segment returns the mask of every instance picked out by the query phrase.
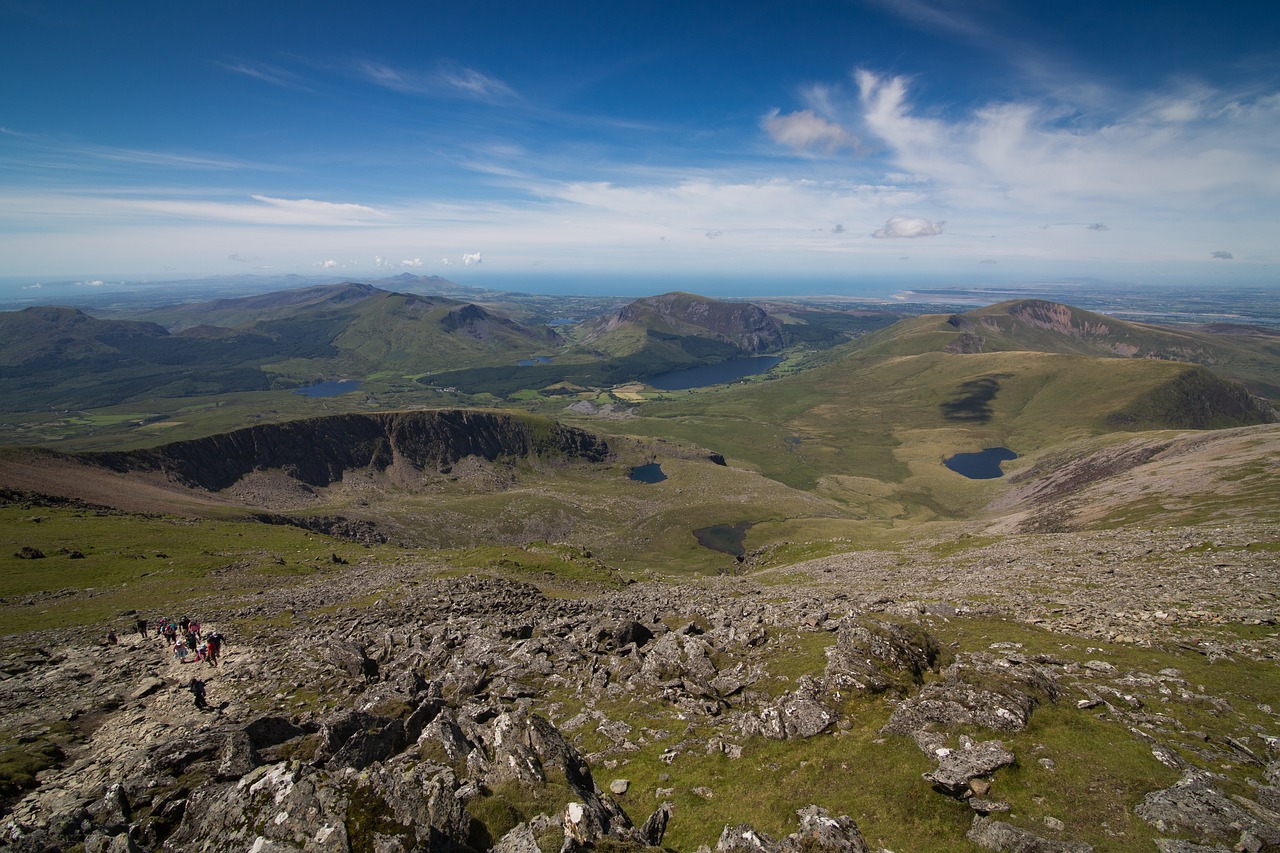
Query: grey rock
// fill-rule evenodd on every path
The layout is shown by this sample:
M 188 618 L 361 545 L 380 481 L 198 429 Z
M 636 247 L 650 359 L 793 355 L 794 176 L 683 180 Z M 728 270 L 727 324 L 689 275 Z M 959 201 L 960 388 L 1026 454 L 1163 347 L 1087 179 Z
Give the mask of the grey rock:
M 542 853 L 539 847 L 533 831 L 527 823 L 520 823 L 501 837 L 492 849 L 493 853 Z
M 726 825 L 716 844 L 715 853 L 777 853 L 781 849 L 777 842 L 765 833 L 758 832 L 747 823 L 732 826 Z
M 644 843 L 655 847 L 660 846 L 671 818 L 674 811 L 674 803 L 665 800 L 646 820 L 639 829 L 640 838 Z
M 142 699 L 155 693 L 165 686 L 165 680 L 155 677 L 147 677 L 127 695 L 130 701 L 136 701 Z
M 853 819 L 846 815 L 834 818 L 824 809 L 811 805 L 798 811 L 800 825 L 799 830 L 783 839 L 781 849 L 790 853 L 870 853 L 870 849 Z
M 968 792 L 970 780 L 989 774 L 1000 768 L 1014 763 L 1016 757 L 998 740 L 975 743 L 966 739 L 958 749 L 945 749 L 936 754 L 938 765 L 936 769 L 922 775 L 937 789 L 949 795 L 959 797 Z
M 1156 839 L 1155 844 L 1160 853 L 1233 853 L 1232 849 L 1218 845 L 1203 845 L 1179 839 Z
M 924 673 L 934 668 L 941 651 L 935 639 L 918 625 L 908 627 L 863 616 L 850 616 L 839 621 L 836 644 L 829 650 L 824 679 L 832 690 L 838 690 L 880 693 L 892 687 L 902 690 L 921 683 Z
M 217 776 L 222 779 L 232 779 L 239 778 L 249 773 L 261 762 L 251 738 L 245 730 L 238 730 L 225 734 L 217 759 Z
M 1092 853 L 1092 845 L 1081 843 L 1046 839 L 1031 832 L 988 817 L 976 816 L 966 836 L 969 840 L 986 849 L 1011 853 Z
M 1184 831 L 1198 835 L 1202 841 L 1236 841 L 1245 831 L 1254 834 L 1268 844 L 1280 844 L 1280 825 L 1270 822 L 1265 823 L 1230 799 L 1214 786 L 1212 777 L 1204 773 L 1193 772 L 1186 775 L 1170 788 L 1149 793 L 1135 809 L 1136 814 L 1162 832 Z

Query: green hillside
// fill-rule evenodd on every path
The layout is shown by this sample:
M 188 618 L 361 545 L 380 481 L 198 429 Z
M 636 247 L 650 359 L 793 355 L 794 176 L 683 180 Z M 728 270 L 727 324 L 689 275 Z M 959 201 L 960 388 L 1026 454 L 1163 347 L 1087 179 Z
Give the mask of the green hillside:
M 1160 359 L 1205 365 L 1221 376 L 1244 383 L 1253 393 L 1275 400 L 1280 398 L 1280 338 L 1262 331 L 1229 327 L 1227 332 L 1134 323 L 1043 300 L 1015 300 L 952 315 L 927 315 L 906 320 L 858 340 L 855 348 L 866 356 L 906 355 L 937 351 L 963 353 L 1031 351 L 1116 358 Z

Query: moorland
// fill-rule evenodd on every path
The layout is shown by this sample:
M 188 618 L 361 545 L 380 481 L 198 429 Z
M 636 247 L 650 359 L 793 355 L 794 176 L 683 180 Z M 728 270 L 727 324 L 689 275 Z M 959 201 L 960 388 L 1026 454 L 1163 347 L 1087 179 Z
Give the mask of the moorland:
M 637 300 L 516 298 L 408 276 L 382 283 L 341 282 L 182 304 L 83 309 L 39 305 L 0 314 L 0 513 L 3 523 L 0 769 L 7 842 L 16 849 L 634 849 L 1159 850 L 1280 849 L 1280 745 L 1276 623 L 1280 335 L 1265 322 L 1135 322 L 1036 297 L 973 307 L 716 300 L 680 291 Z M 222 668 L 180 663 L 154 638 L 128 634 L 136 618 L 196 613 L 229 639 Z M 658 388 L 672 371 L 747 361 L 755 372 L 703 387 Z M 944 465 L 953 455 L 1004 449 L 999 475 L 973 480 Z M 183 689 L 201 673 L 216 709 L 202 713 Z

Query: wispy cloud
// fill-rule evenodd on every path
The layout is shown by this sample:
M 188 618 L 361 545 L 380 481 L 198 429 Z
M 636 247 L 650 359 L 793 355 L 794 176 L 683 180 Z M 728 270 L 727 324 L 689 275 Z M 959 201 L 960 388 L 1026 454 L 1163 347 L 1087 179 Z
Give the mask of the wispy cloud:
M 359 60 L 354 66 L 356 74 L 368 82 L 396 92 L 419 96 L 460 98 L 473 101 L 495 102 L 516 98 L 516 92 L 504 82 L 474 69 L 448 62 L 441 62 L 431 72 L 400 68 L 372 60 Z
M 194 152 L 131 148 L 99 145 L 47 134 L 36 134 L 0 127 L 0 162 L 35 169 L 89 172 L 114 164 L 180 170 L 213 171 L 280 171 L 281 167 L 269 164 Z
M 289 70 L 265 63 L 235 60 L 215 63 L 220 67 L 228 71 L 255 79 L 281 88 L 294 89 L 306 88 L 302 77 Z

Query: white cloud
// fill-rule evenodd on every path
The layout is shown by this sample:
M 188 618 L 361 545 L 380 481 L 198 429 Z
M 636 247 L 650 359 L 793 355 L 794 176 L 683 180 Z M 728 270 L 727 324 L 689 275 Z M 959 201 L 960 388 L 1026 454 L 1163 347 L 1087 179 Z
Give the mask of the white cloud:
M 464 253 L 462 259 L 465 266 L 478 265 L 482 263 L 482 257 L 480 252 L 473 253 Z
M 941 234 L 945 223 L 941 221 L 935 222 L 925 219 L 896 215 L 891 217 L 886 221 L 885 226 L 873 232 L 872 236 L 876 238 L 912 238 L 934 236 Z
M 1215 251 L 1210 254 L 1213 259 L 1228 260 L 1233 260 L 1233 253 L 1229 251 Z
M 952 120 L 917 113 L 909 97 L 908 78 L 856 71 L 864 127 L 885 143 L 894 169 L 928 178 L 932 186 L 952 204 L 1063 211 L 1101 203 L 1200 212 L 1208 205 L 1252 202 L 1262 194 L 1280 192 L 1280 161 L 1274 155 L 1274 138 L 1280 130 L 1280 95 L 1244 98 L 1195 86 L 1187 96 L 1150 95 L 1125 108 L 1101 112 L 1094 106 L 1029 101 L 986 104 Z
M 424 263 L 421 258 L 414 258 L 400 261 L 400 267 L 415 268 L 419 268 L 424 266 Z
M 858 139 L 838 124 L 820 116 L 811 110 L 803 110 L 783 115 L 776 109 L 762 120 L 762 126 L 774 141 L 802 153 L 816 151 L 827 154 L 834 154 L 843 149 L 857 149 L 859 145 Z
M 338 267 L 336 260 L 328 259 L 316 263 L 315 266 L 325 269 L 333 269 Z
M 440 260 L 440 264 L 444 266 L 449 266 L 453 265 L 453 261 L 446 257 Z

